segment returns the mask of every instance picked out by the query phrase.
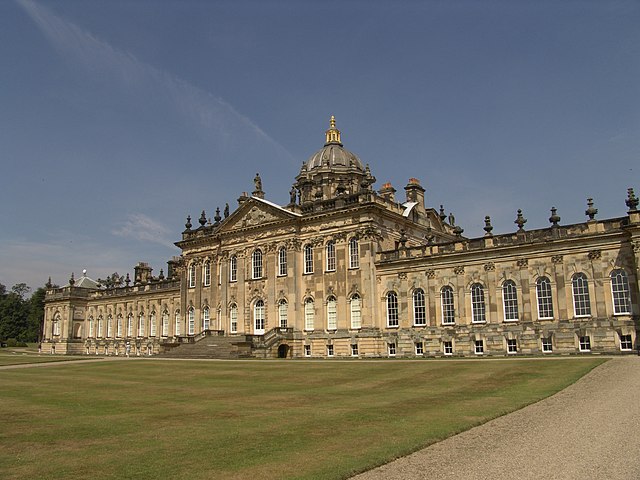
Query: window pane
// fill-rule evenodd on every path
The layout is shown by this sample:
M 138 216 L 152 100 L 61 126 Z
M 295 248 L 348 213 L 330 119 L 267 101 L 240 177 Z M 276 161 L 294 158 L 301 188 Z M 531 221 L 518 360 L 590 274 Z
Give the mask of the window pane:
M 414 325 L 426 325 L 426 318 L 425 297 L 423 289 L 416 289 L 413 293 Z
M 314 302 L 312 299 L 308 299 L 305 303 L 305 330 L 314 330 L 314 319 L 315 315 Z
M 287 319 L 288 311 L 287 306 L 288 308 L 287 302 L 283 300 L 279 304 L 278 313 L 279 311 L 279 322 L 280 328 L 287 328 Z
M 586 275 L 582 273 L 574 275 L 572 282 L 574 306 L 574 311 L 576 316 L 587 316 L 591 315 L 588 282 Z
M 553 312 L 553 308 L 551 286 L 549 279 L 545 277 L 540 277 L 536 283 L 536 289 L 538 308 L 538 317 L 541 319 L 552 319 L 554 315 Z
M 351 320 L 351 329 L 357 329 L 361 328 L 361 299 L 357 294 L 352 296 L 350 304 Z
M 333 297 L 328 300 L 327 305 L 327 330 L 337 330 L 337 304 L 336 299 Z
M 624 270 L 619 269 L 613 271 L 611 274 L 611 283 L 613 302 L 614 314 L 631 314 L 631 309 L 630 292 L 628 278 Z
M 506 321 L 514 321 L 518 320 L 518 313 L 517 292 L 515 282 L 508 280 L 503 283 L 503 297 L 504 317 Z
M 287 252 L 286 248 L 282 247 L 279 251 L 278 258 L 278 275 L 283 276 L 287 275 Z
M 482 285 L 477 283 L 472 285 L 471 289 L 472 311 L 472 322 L 485 322 L 486 320 L 484 292 Z
M 336 271 L 336 262 L 335 243 L 332 241 L 327 244 L 326 249 L 326 256 L 327 260 L 326 271 Z
M 448 286 L 444 286 L 441 291 L 442 320 L 442 324 L 451 324 L 455 323 L 455 313 L 454 302 L 453 289 Z
M 304 273 L 307 274 L 313 273 L 313 249 L 311 245 L 305 245 L 304 250 Z
M 355 237 L 350 239 L 349 244 L 349 268 L 359 268 L 359 248 L 358 241 Z
M 399 322 L 398 311 L 398 305 L 397 294 L 394 292 L 389 292 L 387 295 L 387 323 L 389 327 L 398 326 Z

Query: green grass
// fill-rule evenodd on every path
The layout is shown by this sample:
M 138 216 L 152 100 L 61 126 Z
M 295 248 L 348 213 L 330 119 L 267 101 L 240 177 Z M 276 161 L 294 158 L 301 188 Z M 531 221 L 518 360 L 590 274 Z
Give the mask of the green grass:
M 564 359 L 481 361 L 398 361 L 316 362 L 294 361 L 262 362 L 177 362 L 140 359 L 0 371 L 0 467 L 2 478 L 77 479 L 122 479 L 147 478 L 196 479 L 281 479 L 285 478 L 340 479 L 388 461 L 557 392 L 604 361 L 600 359 Z

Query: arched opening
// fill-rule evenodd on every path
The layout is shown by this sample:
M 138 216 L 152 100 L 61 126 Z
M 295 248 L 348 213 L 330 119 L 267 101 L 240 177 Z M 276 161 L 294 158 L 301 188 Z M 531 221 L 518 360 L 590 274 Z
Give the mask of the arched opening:
M 287 358 L 289 354 L 290 347 L 286 344 L 281 344 L 278 348 L 278 358 Z

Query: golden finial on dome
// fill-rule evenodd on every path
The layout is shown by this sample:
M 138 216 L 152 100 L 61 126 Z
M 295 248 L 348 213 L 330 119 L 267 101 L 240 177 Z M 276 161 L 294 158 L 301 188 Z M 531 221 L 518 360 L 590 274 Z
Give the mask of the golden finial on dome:
M 332 115 L 330 119 L 330 128 L 326 132 L 326 140 L 325 145 L 331 144 L 335 144 L 342 145 L 341 140 L 341 136 L 340 138 L 341 133 L 336 127 L 335 116 Z

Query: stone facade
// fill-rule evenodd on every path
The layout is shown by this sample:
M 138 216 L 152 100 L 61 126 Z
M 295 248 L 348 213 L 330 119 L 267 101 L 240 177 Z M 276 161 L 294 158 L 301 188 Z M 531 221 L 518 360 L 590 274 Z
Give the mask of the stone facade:
M 396 191 L 389 183 L 374 191 L 375 178 L 357 156 L 344 148 L 333 118 L 323 148 L 305 161 L 292 187 L 288 206 L 280 206 L 266 200 L 259 174 L 252 195 L 242 194 L 235 211 L 216 212 L 213 224 L 203 211 L 195 228 L 189 217 L 179 242 L 182 255 L 170 261 L 166 276 L 153 277 L 150 266 L 140 263 L 136 268 L 133 284 L 106 290 L 85 276 L 61 288 L 48 290 L 46 298 L 43 350 L 54 353 L 133 355 L 188 352 L 187 344 L 197 343 L 214 334 L 241 345 L 247 357 L 354 357 L 477 356 L 537 354 L 610 353 L 632 351 L 636 344 L 639 290 L 640 213 L 633 189 L 628 192 L 626 217 L 596 221 L 597 212 L 590 199 L 585 223 L 563 226 L 553 208 L 549 228 L 527 231 L 522 213 L 518 212 L 516 233 L 496 235 L 487 216 L 484 238 L 467 239 L 453 217 L 425 205 L 424 189 L 416 179 L 409 179 L 403 201 L 396 199 Z

